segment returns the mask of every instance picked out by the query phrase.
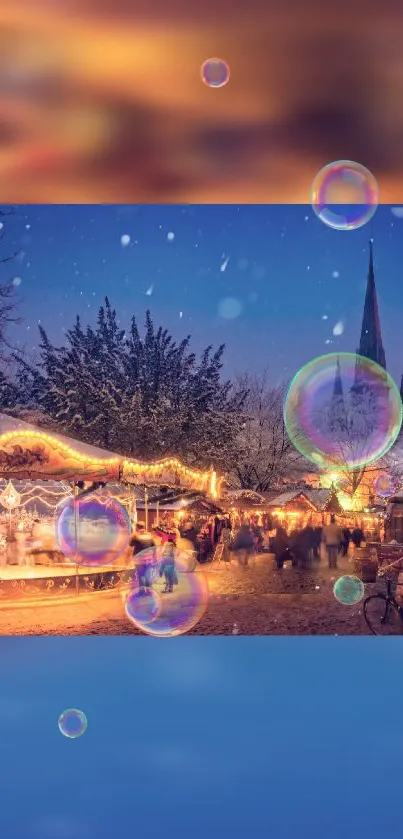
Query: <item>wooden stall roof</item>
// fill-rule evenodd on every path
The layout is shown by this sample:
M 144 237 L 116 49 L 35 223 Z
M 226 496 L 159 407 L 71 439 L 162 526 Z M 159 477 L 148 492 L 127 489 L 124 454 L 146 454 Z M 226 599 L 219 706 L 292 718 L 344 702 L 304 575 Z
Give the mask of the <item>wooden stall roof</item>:
M 301 506 L 314 511 L 318 509 L 312 501 L 308 497 L 306 493 L 301 491 L 292 491 L 283 493 L 272 498 L 268 505 L 270 509 L 281 509 L 286 510 L 291 508 L 296 505 L 301 504 Z
M 302 490 L 294 490 L 276 495 L 268 500 L 268 505 L 271 510 L 276 508 L 285 510 L 290 509 L 296 504 L 316 512 L 327 512 L 342 513 L 343 511 L 336 493 L 333 489 L 306 489 Z
M 200 495 L 196 497 L 193 494 L 189 496 L 182 494 L 174 499 L 168 499 L 163 496 L 161 502 L 154 499 L 147 505 L 149 511 L 169 512 L 176 513 L 181 511 L 196 514 L 207 515 L 222 514 L 223 510 L 218 506 L 204 496 Z M 144 497 L 137 502 L 137 509 L 140 511 L 145 509 Z

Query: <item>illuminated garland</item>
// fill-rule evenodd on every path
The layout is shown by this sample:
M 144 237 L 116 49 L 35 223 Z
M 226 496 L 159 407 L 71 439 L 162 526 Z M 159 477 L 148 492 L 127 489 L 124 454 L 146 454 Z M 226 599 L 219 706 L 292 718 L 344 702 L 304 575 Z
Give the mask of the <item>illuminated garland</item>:
M 83 471 L 87 470 L 89 475 L 96 471 L 105 474 L 110 468 L 116 479 L 131 483 L 142 483 L 154 485 L 158 482 L 175 486 L 182 481 L 184 485 L 197 488 L 209 493 L 214 498 L 218 497 L 222 481 L 217 475 L 213 468 L 203 472 L 189 468 L 175 458 L 166 458 L 160 461 L 149 464 L 139 461 L 116 456 L 101 458 L 94 457 L 80 452 L 51 435 L 44 432 L 17 430 L 0 435 L 0 448 L 12 445 L 15 449 L 17 445 L 29 447 L 41 445 L 49 448 L 52 454 L 61 456 L 64 460 L 79 464 Z M 55 465 L 45 464 L 26 464 L 18 462 L 18 454 L 14 451 L 9 454 L 11 459 L 15 454 L 17 462 L 6 470 L 7 477 L 10 473 L 28 472 L 55 473 L 56 469 Z M 59 467 L 68 470 L 68 463 L 62 463 Z M 5 473 L 0 464 L 0 475 Z M 74 464 L 71 469 L 72 474 L 74 470 Z
M 4 444 L 6 444 L 20 438 L 31 441 L 31 445 L 36 440 L 42 441 L 48 444 L 53 448 L 62 452 L 66 457 L 70 457 L 82 463 L 90 464 L 100 466 L 117 464 L 121 462 L 121 458 L 117 456 L 109 458 L 95 458 L 81 453 L 48 434 L 42 432 L 19 430 L 6 433 L 0 436 L 0 447 Z

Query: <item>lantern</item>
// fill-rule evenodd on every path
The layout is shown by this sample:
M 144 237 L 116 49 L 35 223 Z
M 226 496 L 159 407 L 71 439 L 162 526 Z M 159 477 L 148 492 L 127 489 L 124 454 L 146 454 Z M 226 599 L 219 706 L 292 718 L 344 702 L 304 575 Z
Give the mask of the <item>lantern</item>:
M 9 528 L 10 536 L 11 538 L 12 511 L 16 509 L 20 505 L 21 501 L 21 495 L 17 491 L 10 480 L 1 494 L 0 492 L 0 504 L 9 511 Z

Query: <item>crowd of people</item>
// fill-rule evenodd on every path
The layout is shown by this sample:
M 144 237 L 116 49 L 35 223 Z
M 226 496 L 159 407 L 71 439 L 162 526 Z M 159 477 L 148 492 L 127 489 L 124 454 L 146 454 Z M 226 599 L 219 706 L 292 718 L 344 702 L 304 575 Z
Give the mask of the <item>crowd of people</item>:
M 167 593 L 172 591 L 176 579 L 175 566 L 175 552 L 179 551 L 186 559 L 190 572 L 198 564 L 203 565 L 210 562 L 216 557 L 228 564 L 233 558 L 243 567 L 247 566 L 252 555 L 264 552 L 273 554 L 277 568 L 281 569 L 288 560 L 295 566 L 307 568 L 320 563 L 322 545 L 330 568 L 337 567 L 338 555 L 347 555 L 350 543 L 359 548 L 366 539 L 361 528 L 340 527 L 332 515 L 328 525 L 314 527 L 310 524 L 288 531 L 281 525 L 276 526 L 267 521 L 264 526 L 240 522 L 235 528 L 229 517 L 214 515 L 205 520 L 185 519 L 177 525 L 173 521 L 154 526 L 151 531 L 147 531 L 144 522 L 137 522 L 130 545 L 130 554 L 141 554 L 139 566 L 144 589 L 148 587 L 147 581 L 152 568 L 158 567 L 165 579 Z M 11 552 L 9 556 L 4 555 L 3 563 L 11 562 L 20 565 L 35 564 L 34 554 L 40 551 L 54 551 L 55 545 L 50 543 L 52 534 L 36 519 L 30 533 L 25 533 L 22 528 L 16 528 L 9 548 Z
M 321 545 L 324 547 L 330 568 L 336 568 L 339 555 L 347 556 L 350 543 L 359 548 L 365 540 L 364 532 L 359 526 L 351 530 L 346 527 L 340 527 L 337 523 L 333 514 L 328 525 L 313 527 L 309 524 L 301 529 L 295 529 L 288 534 L 282 526 L 277 527 L 272 544 L 272 550 L 278 568 L 283 568 L 285 560 L 290 559 L 293 565 L 307 568 L 319 563 L 321 558 Z

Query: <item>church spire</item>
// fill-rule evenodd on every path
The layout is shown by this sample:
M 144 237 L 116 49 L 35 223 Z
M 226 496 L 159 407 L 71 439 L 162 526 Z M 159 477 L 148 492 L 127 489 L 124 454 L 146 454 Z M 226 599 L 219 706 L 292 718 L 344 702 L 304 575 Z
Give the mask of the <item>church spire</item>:
M 386 370 L 386 359 L 382 341 L 378 304 L 375 282 L 373 252 L 373 243 L 370 239 L 370 253 L 368 277 L 363 316 L 359 349 L 357 350 L 358 354 L 367 358 L 377 363 Z
M 335 375 L 332 398 L 329 406 L 328 423 L 328 428 L 330 432 L 345 432 L 347 428 L 347 413 L 345 401 L 341 374 L 340 361 L 339 356 L 337 359 Z
M 340 361 L 339 357 L 337 357 L 336 368 L 335 378 L 334 383 L 333 398 L 343 398 L 343 388 L 341 376 Z

